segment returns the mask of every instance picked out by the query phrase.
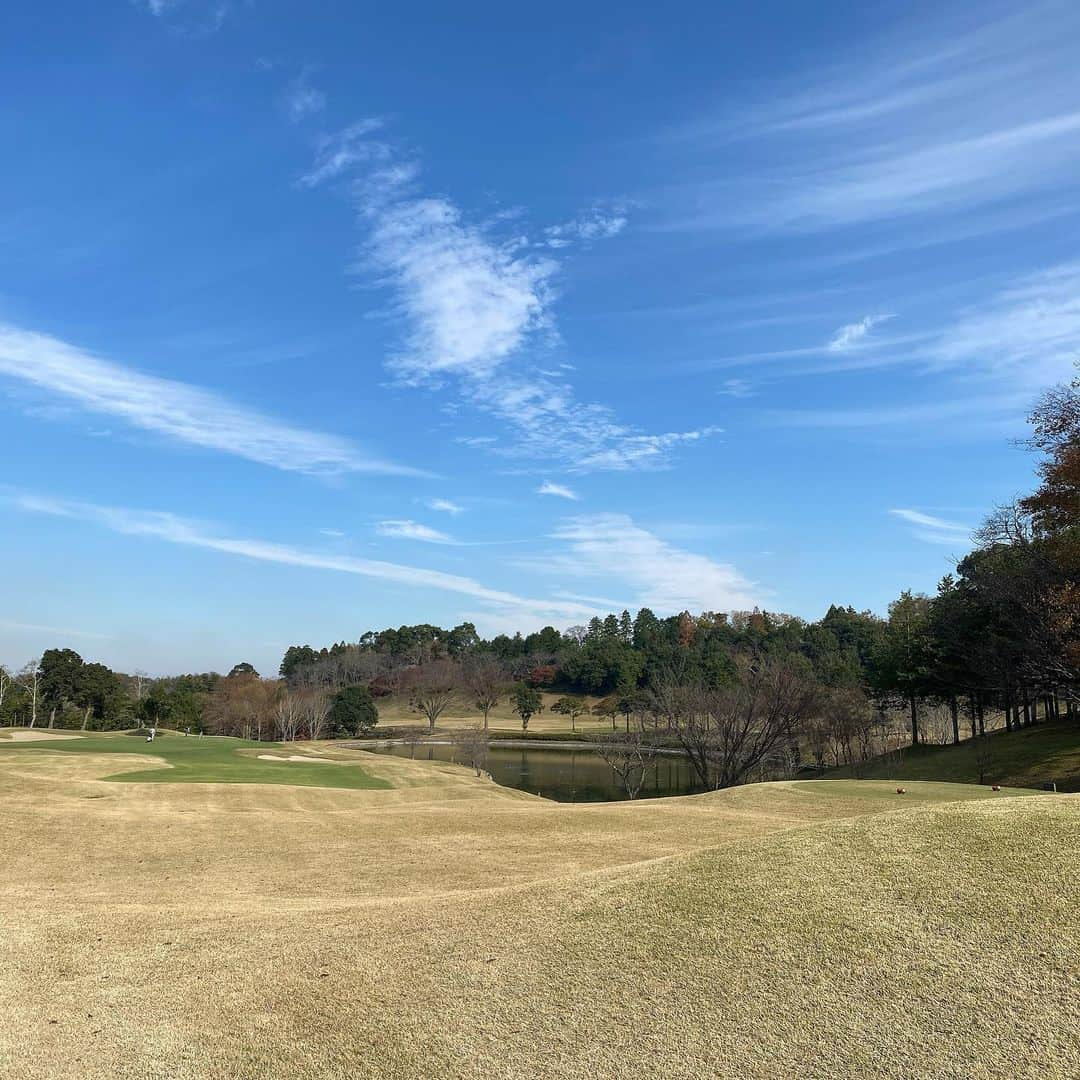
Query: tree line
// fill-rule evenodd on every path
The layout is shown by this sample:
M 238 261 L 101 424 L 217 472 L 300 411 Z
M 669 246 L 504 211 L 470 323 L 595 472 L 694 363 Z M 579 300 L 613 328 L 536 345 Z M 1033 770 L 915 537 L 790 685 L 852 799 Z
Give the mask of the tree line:
M 741 782 L 762 769 L 784 770 L 810 763 L 856 765 L 896 744 L 979 738 L 998 725 L 1010 729 L 1077 715 L 1080 665 L 1080 379 L 1044 394 L 1031 414 L 1030 448 L 1040 454 L 1037 490 L 992 514 L 976 535 L 973 549 L 943 578 L 933 596 L 904 591 L 883 616 L 834 604 L 818 622 L 762 610 L 659 616 L 648 608 L 593 618 L 587 625 L 483 638 L 469 621 L 448 629 L 425 623 L 365 632 L 356 640 L 323 647 L 296 644 L 286 650 L 276 679 L 261 678 L 250 664 L 238 664 L 226 675 L 211 673 L 150 680 L 86 662 L 70 649 L 52 649 L 16 674 L 0 669 L 0 722 L 101 729 L 148 723 L 262 739 L 324 738 L 361 735 L 377 726 L 379 699 L 404 697 L 431 734 L 451 705 L 467 706 L 488 726 L 490 712 L 508 701 L 524 730 L 545 705 L 541 691 L 561 695 L 550 709 L 563 715 L 573 731 L 586 711 L 609 718 L 620 763 L 641 758 L 640 746 L 677 746 L 709 785 Z

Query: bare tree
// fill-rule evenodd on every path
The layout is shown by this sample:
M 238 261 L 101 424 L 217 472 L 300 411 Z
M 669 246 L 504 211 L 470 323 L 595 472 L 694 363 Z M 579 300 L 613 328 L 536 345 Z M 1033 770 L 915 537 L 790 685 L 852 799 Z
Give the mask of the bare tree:
M 486 729 L 477 725 L 464 727 L 454 734 L 455 756 L 464 764 L 474 769 L 476 776 L 480 777 L 486 769 L 489 749 L 489 741 Z
M 302 694 L 285 689 L 279 696 L 275 708 L 275 720 L 280 741 L 293 741 L 297 739 L 303 727 L 305 716 L 305 708 Z
M 4 665 L 0 665 L 0 712 L 2 712 L 4 700 L 8 689 L 11 684 L 12 679 L 7 669 Z
M 434 734 L 436 722 L 454 698 L 462 682 L 461 671 L 458 664 L 448 659 L 441 659 L 428 662 L 411 669 L 406 674 L 406 685 L 409 691 L 410 706 L 427 719 L 429 727 L 429 734 Z
M 30 728 L 36 727 L 37 713 L 40 695 L 41 667 L 40 658 L 35 658 L 28 662 L 19 673 L 18 680 L 25 690 L 29 699 L 31 710 Z
M 818 686 L 790 662 L 770 658 L 750 659 L 739 659 L 739 676 L 733 684 L 720 687 L 660 685 L 656 686 L 652 711 L 685 753 L 701 784 L 721 789 L 744 782 L 753 771 L 791 745 L 807 721 L 816 713 L 820 694 Z
M 656 751 L 649 743 L 649 737 L 640 728 L 629 733 L 606 733 L 598 737 L 598 753 L 614 772 L 620 786 L 630 800 L 637 799 L 643 785 L 647 771 L 655 759 Z
M 473 703 L 483 714 L 483 730 L 487 732 L 489 725 L 489 713 L 498 703 L 507 691 L 507 677 L 502 665 L 492 657 L 478 656 L 468 660 L 463 669 L 464 681 Z
M 330 698 L 324 691 L 315 689 L 304 692 L 300 697 L 300 705 L 302 716 L 303 729 L 307 740 L 319 740 L 325 732 L 327 720 L 331 706 Z

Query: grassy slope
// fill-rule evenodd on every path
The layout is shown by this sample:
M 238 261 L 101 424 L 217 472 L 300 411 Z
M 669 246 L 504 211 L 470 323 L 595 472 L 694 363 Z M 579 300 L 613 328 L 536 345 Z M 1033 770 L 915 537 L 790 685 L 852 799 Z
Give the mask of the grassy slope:
M 567 807 L 505 791 L 456 770 L 384 757 L 364 765 L 394 783 L 394 790 L 349 791 L 275 786 L 102 784 L 114 766 L 109 757 L 48 750 L 0 756 L 0 1075 L 35 1078 L 245 1078 L 642 1077 L 1073 1077 L 1080 1072 L 1075 1006 L 1080 987 L 1080 920 L 1076 905 L 1080 802 L 1070 796 L 1012 797 L 983 789 L 911 782 L 904 797 L 888 781 L 760 784 L 692 798 Z
M 218 737 L 202 739 L 163 733 L 150 745 L 142 737 L 122 734 L 99 734 L 76 739 L 31 741 L 0 740 L 0 755 L 21 754 L 44 749 L 63 753 L 134 756 L 140 760 L 131 764 L 151 767 L 127 767 L 103 779 L 144 783 L 211 783 L 278 784 L 355 789 L 385 788 L 390 786 L 387 781 L 371 775 L 353 759 L 347 763 L 273 761 L 260 759 L 259 754 L 293 755 L 297 750 L 279 744 Z M 147 762 L 148 757 L 165 763 Z
M 988 756 L 984 776 L 985 782 L 1020 787 L 1041 788 L 1043 781 L 1054 781 L 1061 792 L 1080 792 L 1080 725 L 1064 722 L 1038 725 L 1015 732 L 996 732 L 986 737 L 985 746 Z M 957 746 L 927 746 L 905 750 L 899 764 L 894 760 L 873 763 L 863 774 L 869 777 L 933 780 L 974 784 L 979 781 L 978 743 L 968 739 Z M 849 770 L 832 770 L 826 775 L 840 777 L 850 775 Z
M 378 699 L 379 726 L 426 725 L 424 718 L 410 708 L 406 696 L 397 695 Z M 565 695 L 543 692 L 544 711 L 532 718 L 528 727 L 529 732 L 558 733 L 571 733 L 570 719 L 552 711 L 550 706 Z M 482 714 L 464 699 L 452 704 L 438 721 L 438 729 L 448 731 L 470 724 L 482 722 Z M 493 733 L 500 735 L 521 735 L 521 720 L 513 711 L 509 698 L 504 698 L 490 713 L 489 724 Z M 611 719 L 587 714 L 576 718 L 575 728 L 578 733 L 611 731 Z M 591 707 L 602 699 L 593 695 L 580 698 Z M 617 718 L 617 723 L 621 724 L 621 718 Z

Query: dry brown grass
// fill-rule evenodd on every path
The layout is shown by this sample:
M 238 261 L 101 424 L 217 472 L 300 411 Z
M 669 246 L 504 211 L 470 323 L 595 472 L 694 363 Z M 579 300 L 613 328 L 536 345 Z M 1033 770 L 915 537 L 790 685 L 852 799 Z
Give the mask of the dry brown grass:
M 721 1077 L 1074 1077 L 1080 1073 L 1077 891 L 1080 803 L 1066 795 L 947 801 L 986 792 L 910 783 L 902 800 L 885 784 L 771 784 L 697 797 L 630 804 L 558 805 L 474 779 L 463 769 L 380 756 L 364 766 L 396 789 L 361 791 L 276 786 L 102 783 L 116 759 L 21 749 L 0 757 L 0 1075 L 23 1078 L 162 1078 Z

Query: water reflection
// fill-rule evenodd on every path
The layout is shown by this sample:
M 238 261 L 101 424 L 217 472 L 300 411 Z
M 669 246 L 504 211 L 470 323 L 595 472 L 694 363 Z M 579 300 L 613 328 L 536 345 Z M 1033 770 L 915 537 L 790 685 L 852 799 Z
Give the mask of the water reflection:
M 498 783 L 558 801 L 573 802 L 615 801 L 625 799 L 626 795 L 611 769 L 593 749 L 559 749 L 541 746 L 519 747 L 491 746 L 486 769 Z M 650 766 L 639 798 L 692 794 L 706 790 L 697 783 L 686 759 L 678 755 L 659 755 Z M 377 752 L 421 760 L 454 762 L 456 749 L 452 744 L 382 747 Z

